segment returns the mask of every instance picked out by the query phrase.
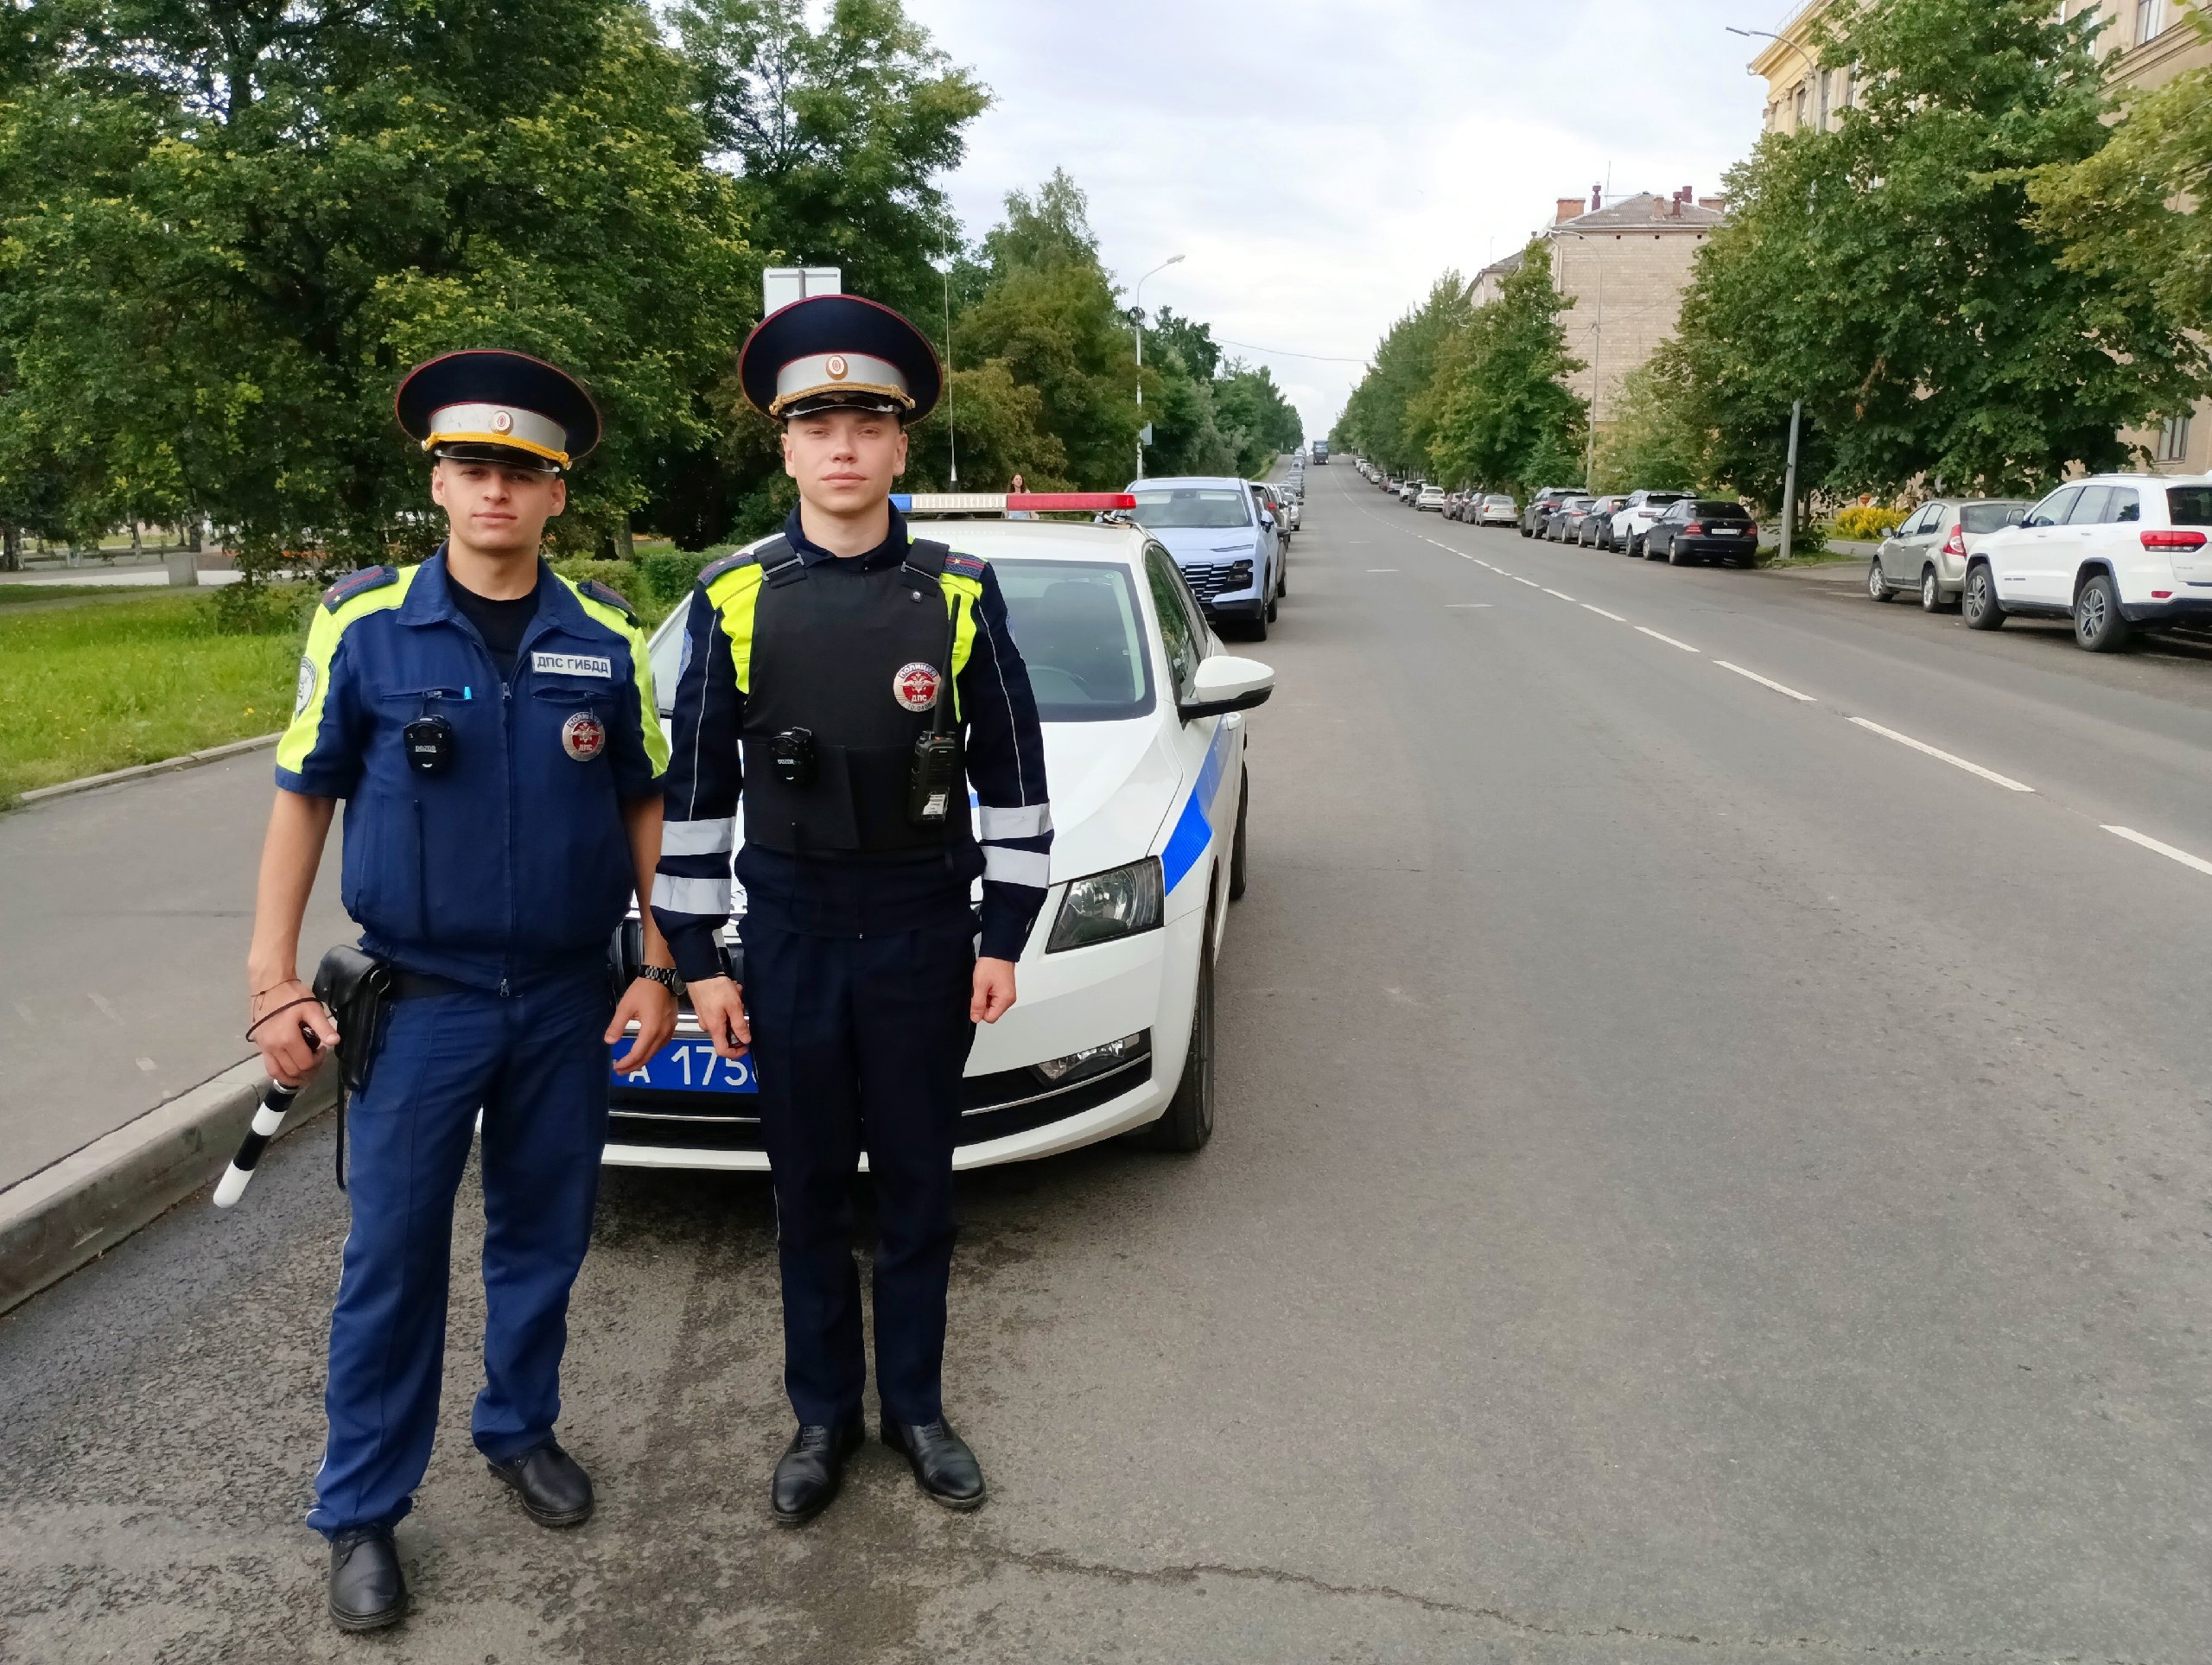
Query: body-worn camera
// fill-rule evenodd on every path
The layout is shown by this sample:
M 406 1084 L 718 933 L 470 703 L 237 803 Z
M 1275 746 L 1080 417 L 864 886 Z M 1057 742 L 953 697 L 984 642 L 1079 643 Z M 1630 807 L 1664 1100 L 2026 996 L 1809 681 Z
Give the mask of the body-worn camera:
M 804 728 L 792 728 L 771 735 L 768 745 L 770 766 L 777 779 L 786 785 L 798 786 L 810 785 L 816 777 L 817 759 L 814 732 Z
M 406 724 L 401 733 L 409 766 L 417 772 L 433 775 L 442 773 L 451 764 L 455 751 L 455 733 L 452 724 L 446 717 L 432 715 L 418 718 Z

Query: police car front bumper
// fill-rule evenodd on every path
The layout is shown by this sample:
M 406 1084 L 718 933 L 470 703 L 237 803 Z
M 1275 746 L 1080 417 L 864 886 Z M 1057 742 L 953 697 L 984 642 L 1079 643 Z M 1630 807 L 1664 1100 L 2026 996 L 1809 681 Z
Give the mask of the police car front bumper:
M 1047 956 L 1041 947 L 1064 887 L 1054 887 L 1018 969 L 1019 1003 L 999 1024 L 980 1027 L 965 1075 L 966 1096 L 953 1166 L 966 1169 L 1045 1157 L 1116 1136 L 1159 1119 L 1179 1082 L 1189 1034 L 1204 910 L 1189 912 L 1139 936 Z M 613 1090 L 606 1164 L 615 1166 L 766 1172 L 756 1096 L 741 1094 L 641 1090 L 618 1086 Z M 1138 1037 L 1143 1040 L 1096 1064 L 1078 1064 L 1056 1082 L 1038 1066 Z M 687 1009 L 679 1018 L 678 1038 L 698 1038 L 697 1022 Z

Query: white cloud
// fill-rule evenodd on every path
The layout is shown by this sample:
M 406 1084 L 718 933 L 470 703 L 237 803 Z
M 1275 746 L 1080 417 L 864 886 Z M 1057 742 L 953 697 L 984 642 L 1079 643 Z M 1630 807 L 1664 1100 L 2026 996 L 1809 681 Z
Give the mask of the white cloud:
M 1614 190 L 1713 189 L 1756 140 L 1764 88 L 1745 72 L 1755 46 L 1722 27 L 1776 28 L 1776 0 L 1378 0 L 1325 4 L 1319 0 L 1122 0 L 1071 7 L 986 0 L 909 0 L 909 9 L 948 53 L 988 84 L 997 102 L 971 129 L 968 160 L 950 182 L 956 207 L 974 234 L 996 220 L 1004 195 L 1064 167 L 1087 192 L 1106 264 L 1127 282 L 1178 251 L 1188 258 L 1146 285 L 1147 309 L 1166 304 L 1212 323 L 1217 337 L 1280 350 L 1244 354 L 1271 367 L 1317 435 L 1325 433 L 1361 371 L 1357 360 L 1447 266 L 1470 272 L 1519 245 L 1568 196 L 1610 179 Z

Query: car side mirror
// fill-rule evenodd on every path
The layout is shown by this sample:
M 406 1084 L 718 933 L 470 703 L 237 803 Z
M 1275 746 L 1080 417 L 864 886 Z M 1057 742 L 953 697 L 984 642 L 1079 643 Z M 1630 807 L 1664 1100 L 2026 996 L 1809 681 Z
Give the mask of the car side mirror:
M 1273 691 L 1275 676 L 1271 667 L 1259 662 L 1223 653 L 1205 658 L 1198 667 L 1189 697 L 1179 702 L 1179 715 L 1183 722 L 1255 708 L 1268 701 Z
M 2008 510 L 2005 524 L 2008 526 L 2020 525 L 2024 519 L 2027 512 L 2025 506 L 2017 506 Z
M 1261 522 L 1263 526 L 1270 528 L 1274 527 L 1276 522 L 1275 517 L 1272 512 L 1262 510 L 1261 515 Z

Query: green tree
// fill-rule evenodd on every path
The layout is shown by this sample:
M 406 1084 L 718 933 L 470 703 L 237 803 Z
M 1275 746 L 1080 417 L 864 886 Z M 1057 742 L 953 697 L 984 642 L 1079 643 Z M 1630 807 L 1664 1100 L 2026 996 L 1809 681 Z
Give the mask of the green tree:
M 2029 183 L 2036 229 L 2064 244 L 2063 265 L 2093 278 L 2136 305 L 2157 304 L 2189 329 L 2202 333 L 2212 322 L 2212 218 L 2204 212 L 2205 181 L 2212 176 L 2212 71 L 2200 67 L 2153 91 L 2132 92 L 2123 99 L 2120 122 L 2104 147 L 2076 161 L 2050 163 L 2040 168 Z M 2204 17 L 2190 11 L 2187 22 L 2201 34 L 2212 35 Z
M 1561 318 L 1572 302 L 1561 296 L 1553 283 L 1550 245 L 1539 238 L 1524 249 L 1520 263 L 1501 281 L 1497 299 L 1475 309 L 1440 347 L 1430 383 L 1413 402 L 1411 424 L 1426 440 L 1427 460 L 1440 477 L 1481 488 L 1524 492 L 1581 477 L 1586 404 L 1566 384 L 1566 378 L 1584 367 L 1568 351 Z
M 1951 489 L 2024 491 L 2074 467 L 2119 467 L 2130 453 L 2118 432 L 2152 414 L 2185 409 L 2204 381 L 2204 358 L 2152 291 L 2066 261 L 2061 238 L 2031 218 L 2027 181 L 2097 155 L 2111 135 L 2091 16 L 2060 22 L 2041 0 L 1847 0 L 1823 24 L 1820 51 L 1825 64 L 1853 66 L 1858 97 L 1837 130 L 1770 136 L 1730 180 L 1732 221 L 1703 249 L 1680 324 L 1685 360 L 1713 420 L 1719 476 L 1770 504 L 1779 496 L 1780 453 L 1790 400 L 1802 397 L 1821 467 L 1800 474 L 1839 490 L 1894 492 L 1923 478 Z
M 1707 482 L 1713 438 L 1686 380 L 1679 353 L 1669 344 L 1624 378 L 1613 408 L 1613 420 L 1598 439 L 1592 488 L 1607 493 L 1637 489 L 1695 491 Z
M 1421 304 L 1398 320 L 1379 343 L 1373 360 L 1350 397 L 1336 427 L 1338 436 L 1392 473 L 1405 473 L 1427 467 L 1427 434 L 1415 424 L 1414 406 L 1435 378 L 1439 354 L 1448 340 L 1465 324 L 1471 311 L 1467 285 L 1457 272 L 1448 271 L 1438 279 Z
M 967 69 L 955 67 L 897 0 L 836 0 L 817 28 L 803 0 L 690 0 L 674 13 L 674 24 L 695 75 L 710 147 L 737 172 L 739 201 L 755 248 L 787 264 L 838 265 L 847 287 L 918 319 L 938 314 L 944 296 L 936 265 L 959 251 L 960 231 L 939 182 L 963 157 L 967 127 L 990 103 L 988 92 Z
M 989 276 L 980 296 L 954 320 L 954 335 L 960 365 L 1002 364 L 1014 384 L 1035 389 L 1042 401 L 1043 423 L 1064 447 L 1067 477 L 1081 489 L 1105 489 L 1126 480 L 1133 471 L 1138 429 L 1134 340 L 1098 257 L 1083 193 L 1064 172 L 1057 171 L 1033 194 L 1009 193 L 1005 220 L 984 238 L 982 250 Z
M 39 477 L 66 479 L 80 512 L 102 518 L 214 518 L 261 565 L 289 549 L 351 562 L 430 537 L 421 466 L 391 427 L 391 387 L 409 363 L 458 345 L 509 345 L 563 361 L 590 382 L 608 417 L 609 443 L 579 472 L 565 537 L 588 541 L 620 534 L 658 452 L 691 443 L 715 426 L 707 397 L 742 324 L 731 302 L 751 268 L 729 181 L 709 169 L 684 67 L 632 0 L 446 0 L 436 8 L 339 0 L 29 0 L 51 49 L 43 73 L 0 90 L 0 499 Z
M 1280 454 L 1296 448 L 1303 438 L 1303 420 L 1281 394 L 1267 366 L 1251 367 L 1233 360 L 1212 387 L 1221 429 L 1236 450 L 1236 472 L 1251 478 L 1264 478 Z

